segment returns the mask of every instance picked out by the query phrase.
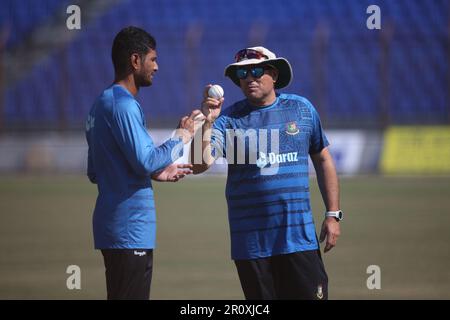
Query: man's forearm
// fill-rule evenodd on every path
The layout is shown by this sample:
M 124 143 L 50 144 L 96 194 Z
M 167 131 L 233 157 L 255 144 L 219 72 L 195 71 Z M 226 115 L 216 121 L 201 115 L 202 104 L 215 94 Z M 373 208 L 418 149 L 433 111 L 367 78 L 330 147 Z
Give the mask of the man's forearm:
M 191 145 L 191 162 L 193 165 L 193 173 L 197 174 L 201 173 L 205 171 L 211 166 L 215 159 L 211 154 L 212 147 L 211 146 L 211 139 L 212 123 L 206 121 L 203 125 L 201 130 L 198 130 Z
M 319 188 L 321 192 L 324 203 L 327 211 L 336 211 L 340 209 L 339 196 L 339 185 L 338 178 L 333 160 L 331 156 L 327 150 L 322 154 L 318 156 L 312 157 L 316 172 Z

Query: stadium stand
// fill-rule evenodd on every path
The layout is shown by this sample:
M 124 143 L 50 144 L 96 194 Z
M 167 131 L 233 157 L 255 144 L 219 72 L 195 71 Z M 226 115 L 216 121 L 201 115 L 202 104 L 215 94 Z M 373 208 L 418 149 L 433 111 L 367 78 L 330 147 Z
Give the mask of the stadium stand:
M 157 39 L 160 70 L 152 87 L 140 93 L 140 99 L 149 119 L 149 124 L 154 127 L 173 126 L 175 121 L 199 104 L 204 84 L 219 83 L 224 87 L 227 104 L 242 98 L 239 89 L 223 76 L 223 70 L 238 49 L 255 44 L 264 45 L 290 60 L 294 69 L 294 81 L 285 91 L 307 96 L 316 105 L 328 126 L 343 127 L 383 127 L 389 124 L 441 124 L 450 122 L 449 18 L 450 2 L 445 0 L 424 1 L 414 0 L 376 1 L 382 11 L 382 30 L 370 30 L 366 29 L 367 7 L 374 1 L 330 0 L 276 1 L 260 0 L 257 5 L 244 5 L 242 1 L 232 0 L 203 1 L 161 0 L 129 0 L 117 2 L 96 19 L 83 26 L 76 36 L 70 43 L 51 51 L 46 59 L 33 66 L 21 80 L 11 85 L 4 78 L 2 116 L 4 128 L 80 128 L 94 99 L 114 79 L 109 50 L 114 36 L 123 26 L 138 25 L 151 32 Z M 33 28 L 64 13 L 69 1 L 50 0 L 40 1 L 25 0 L 17 1 L 3 1 L 0 16 L 0 28 L 10 30 L 6 45 L 6 52 L 26 40 Z

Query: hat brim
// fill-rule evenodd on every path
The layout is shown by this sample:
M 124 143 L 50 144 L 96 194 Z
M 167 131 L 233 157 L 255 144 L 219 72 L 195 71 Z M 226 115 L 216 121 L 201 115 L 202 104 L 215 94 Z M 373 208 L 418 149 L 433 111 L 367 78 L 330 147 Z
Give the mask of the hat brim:
M 285 58 L 281 58 L 269 59 L 265 60 L 251 59 L 245 60 L 235 63 L 231 64 L 226 67 L 224 73 L 228 77 L 240 88 L 240 81 L 236 74 L 236 69 L 241 66 L 250 65 L 269 65 L 273 66 L 277 69 L 279 73 L 278 78 L 274 86 L 276 90 L 283 88 L 287 86 L 291 83 L 293 76 L 292 68 L 289 62 Z

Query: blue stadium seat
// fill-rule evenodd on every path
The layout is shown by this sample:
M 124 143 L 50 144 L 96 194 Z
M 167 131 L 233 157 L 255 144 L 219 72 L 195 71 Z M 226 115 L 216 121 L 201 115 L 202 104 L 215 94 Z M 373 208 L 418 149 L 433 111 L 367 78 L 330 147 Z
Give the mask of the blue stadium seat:
M 383 116 L 383 101 L 387 101 L 388 117 L 395 123 L 440 123 L 449 118 L 449 72 L 448 49 L 449 1 L 443 0 L 426 1 L 416 0 L 376 1 L 382 11 L 382 30 L 367 30 L 366 25 L 366 8 L 374 1 L 332 0 L 292 0 L 280 2 L 261 0 L 255 7 L 238 0 L 191 0 L 131 0 L 118 3 L 81 31 L 73 42 L 35 68 L 30 75 L 5 92 L 5 121 L 31 125 L 35 122 L 48 122 L 58 127 L 60 103 L 64 103 L 65 115 L 71 126 L 81 125 L 95 97 L 114 80 L 110 53 L 113 37 L 122 27 L 133 24 L 148 30 L 157 38 L 160 72 L 156 75 L 154 86 L 139 93 L 139 99 L 152 124 L 157 125 L 166 120 L 175 121 L 200 103 L 203 86 L 208 83 L 220 83 L 225 89 L 227 105 L 242 98 L 240 90 L 223 76 L 223 69 L 232 59 L 236 51 L 250 44 L 249 33 L 251 28 L 266 30 L 260 36 L 261 44 L 290 60 L 294 68 L 294 79 L 290 87 L 280 91 L 305 95 L 315 104 L 330 124 L 379 123 Z M 35 28 L 53 17 L 68 1 L 47 0 L 40 2 L 30 0 L 16 1 L 8 0 L 0 15 L 0 26 L 13 23 L 15 32 L 8 45 L 18 44 Z M 384 85 L 381 77 L 382 57 L 381 36 L 391 25 L 394 30 L 387 57 L 388 96 L 382 98 Z M 327 33 L 324 45 L 323 61 L 319 61 L 316 46 L 318 28 L 323 28 Z M 189 49 L 187 38 L 190 31 L 197 29 L 201 32 L 197 47 Z M 322 93 L 317 87 L 317 66 L 319 62 L 324 73 Z M 67 84 L 66 97 L 61 97 L 61 91 L 55 88 L 62 84 Z M 39 94 L 22 94 L 30 88 L 38 88 Z

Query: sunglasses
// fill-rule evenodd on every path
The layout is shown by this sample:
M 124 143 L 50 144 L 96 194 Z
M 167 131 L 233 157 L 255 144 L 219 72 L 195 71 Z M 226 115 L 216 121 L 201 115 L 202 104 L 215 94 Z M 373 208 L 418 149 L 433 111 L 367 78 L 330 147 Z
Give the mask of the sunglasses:
M 247 68 L 240 68 L 236 69 L 236 75 L 238 79 L 246 79 L 249 73 L 249 71 L 253 78 L 261 78 L 264 74 L 265 70 L 267 70 L 271 68 L 267 66 L 264 67 L 254 67 L 246 69 Z
M 251 49 L 243 49 L 239 51 L 238 51 L 235 56 L 235 62 L 239 62 L 243 60 L 252 59 L 268 59 L 268 57 L 262 53 L 258 51 Z

